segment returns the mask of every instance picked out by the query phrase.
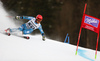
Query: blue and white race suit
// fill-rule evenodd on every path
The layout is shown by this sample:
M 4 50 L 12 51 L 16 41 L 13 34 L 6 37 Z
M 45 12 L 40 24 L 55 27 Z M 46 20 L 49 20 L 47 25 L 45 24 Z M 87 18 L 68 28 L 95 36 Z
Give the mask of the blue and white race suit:
M 23 34 L 29 34 L 33 32 L 34 30 L 39 29 L 43 37 L 44 33 L 44 30 L 43 32 L 42 25 L 40 23 L 38 24 L 34 21 L 36 21 L 36 18 L 34 17 L 27 16 L 23 16 L 19 18 L 23 19 L 27 19 L 30 20 L 26 23 L 22 25 L 18 28 L 20 31 L 23 31 Z

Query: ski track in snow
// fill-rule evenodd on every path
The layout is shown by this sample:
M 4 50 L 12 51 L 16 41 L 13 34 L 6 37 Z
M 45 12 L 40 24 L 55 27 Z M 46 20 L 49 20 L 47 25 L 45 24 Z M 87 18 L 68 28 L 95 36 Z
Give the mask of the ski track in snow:
M 87 51 L 86 50 L 78 49 L 78 55 L 80 55 L 82 57 L 91 61 L 95 61 L 94 60 L 87 56 L 86 53 Z

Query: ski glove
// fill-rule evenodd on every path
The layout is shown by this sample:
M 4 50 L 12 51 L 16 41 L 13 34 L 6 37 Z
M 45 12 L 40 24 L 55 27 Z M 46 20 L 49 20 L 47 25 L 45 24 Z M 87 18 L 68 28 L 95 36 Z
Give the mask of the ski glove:
M 20 16 L 15 16 L 15 19 L 18 19 L 16 20 L 20 19 Z
M 45 36 L 42 36 L 42 40 L 45 41 Z

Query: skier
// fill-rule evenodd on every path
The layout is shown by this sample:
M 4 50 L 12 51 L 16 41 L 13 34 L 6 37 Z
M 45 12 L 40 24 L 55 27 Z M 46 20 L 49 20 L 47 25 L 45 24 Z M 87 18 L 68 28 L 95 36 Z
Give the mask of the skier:
M 43 19 L 42 15 L 38 14 L 36 17 L 35 19 L 35 17 L 25 16 L 15 16 L 15 19 L 18 19 L 16 20 L 21 19 L 28 19 L 29 21 L 27 23 L 23 24 L 18 28 L 11 28 L 13 29 L 9 28 L 6 30 L 5 29 L 6 33 L 9 29 L 9 33 L 15 32 L 19 30 L 20 32 L 21 30 L 23 35 L 24 33 L 24 35 L 32 33 L 34 30 L 39 29 L 41 33 L 42 37 L 42 40 L 45 41 L 45 37 L 44 32 L 42 28 L 42 25 L 40 23 Z

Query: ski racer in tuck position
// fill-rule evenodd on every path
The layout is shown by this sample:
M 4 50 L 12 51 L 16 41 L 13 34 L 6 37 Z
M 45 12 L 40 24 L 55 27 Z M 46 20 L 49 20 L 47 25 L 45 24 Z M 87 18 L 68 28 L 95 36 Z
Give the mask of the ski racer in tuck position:
M 11 28 L 13 29 L 9 28 L 5 31 L 8 31 L 9 29 L 9 33 L 16 32 L 17 30 L 22 31 L 22 35 L 23 33 L 24 35 L 32 33 L 34 30 L 39 29 L 41 33 L 42 37 L 42 40 L 45 41 L 45 37 L 44 32 L 42 28 L 42 25 L 40 23 L 43 19 L 42 15 L 38 14 L 36 17 L 35 19 L 35 17 L 25 16 L 15 16 L 15 19 L 18 19 L 16 20 L 21 19 L 28 19 L 29 21 L 27 23 L 23 24 L 18 28 Z

